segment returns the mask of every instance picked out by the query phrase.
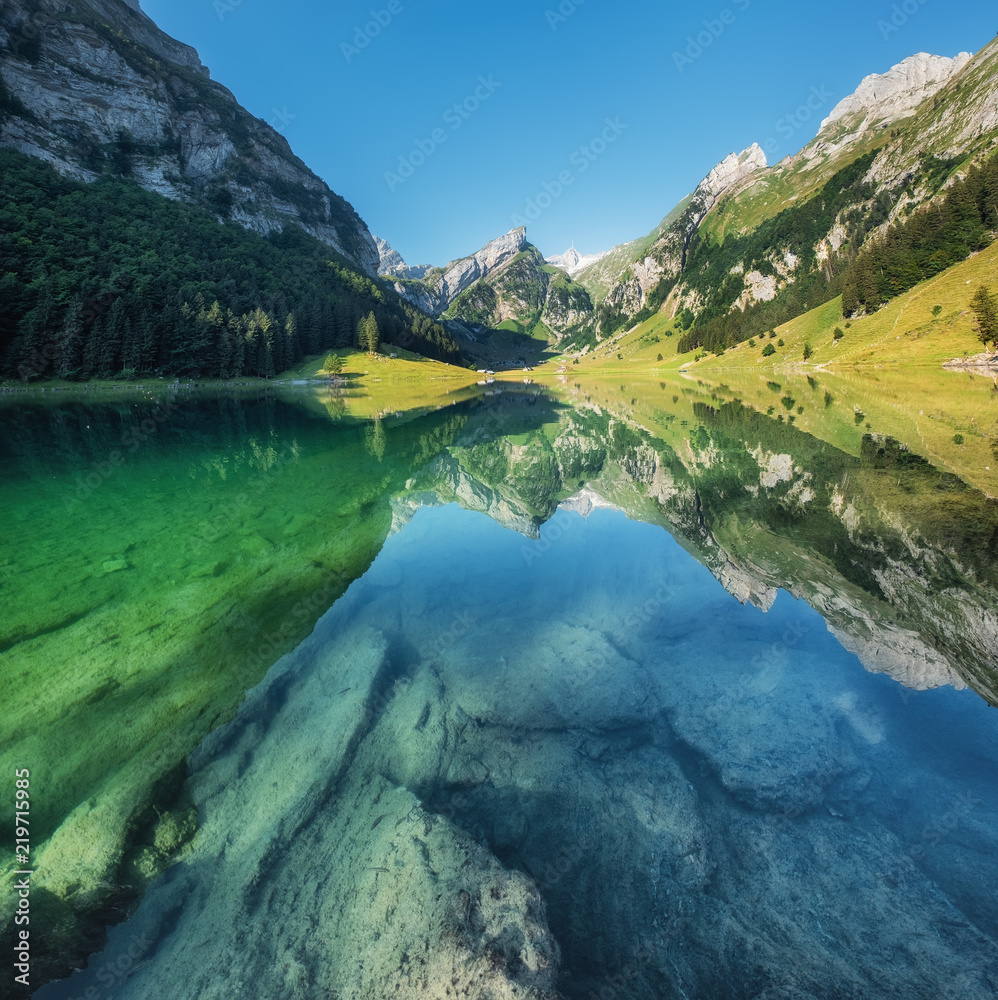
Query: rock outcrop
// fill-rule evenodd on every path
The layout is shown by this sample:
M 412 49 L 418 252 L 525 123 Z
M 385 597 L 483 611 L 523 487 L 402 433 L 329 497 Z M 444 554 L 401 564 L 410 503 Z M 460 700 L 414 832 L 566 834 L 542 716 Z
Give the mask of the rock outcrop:
M 909 116 L 925 100 L 940 90 L 949 79 L 960 72 L 972 60 L 972 54 L 964 52 L 952 59 L 922 52 L 907 58 L 883 74 L 872 74 L 864 78 L 855 92 L 839 102 L 822 122 L 819 129 L 824 130 L 833 123 L 848 116 L 855 116 L 855 128 L 865 130 L 883 128 L 902 118 Z
M 477 282 L 488 277 L 529 247 L 525 227 L 519 227 L 490 242 L 474 254 L 451 262 L 443 268 L 435 269 L 423 277 L 423 287 L 396 284 L 396 290 L 430 315 L 438 318 L 444 314 L 455 300 Z
M 432 265 L 408 265 L 400 254 L 386 241 L 376 236 L 374 240 L 379 252 L 379 262 L 378 273 L 385 276 L 419 280 L 431 271 L 437 269 Z
M 750 147 L 738 154 L 732 153 L 713 168 L 698 186 L 694 194 L 694 202 L 698 203 L 694 217 L 696 226 L 709 213 L 723 195 L 730 192 L 757 171 L 766 169 L 768 165 L 765 153 L 757 143 L 753 143 Z
M 107 172 L 130 176 L 143 187 L 171 198 L 198 203 L 257 232 L 269 233 L 294 222 L 370 275 L 377 273 L 378 252 L 371 234 L 351 206 L 303 164 L 277 129 L 247 112 L 226 88 L 210 79 L 195 50 L 167 36 L 139 9 L 120 0 L 86 0 L 69 7 L 57 0 L 6 0 L 0 15 L 0 99 L 0 142 L 47 161 L 63 173 L 89 182 Z

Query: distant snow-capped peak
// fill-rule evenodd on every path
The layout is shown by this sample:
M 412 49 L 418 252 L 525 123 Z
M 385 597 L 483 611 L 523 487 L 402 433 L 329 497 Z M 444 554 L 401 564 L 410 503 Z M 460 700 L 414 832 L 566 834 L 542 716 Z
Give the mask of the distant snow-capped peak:
M 594 254 L 582 255 L 573 246 L 561 254 L 545 258 L 547 263 L 561 269 L 573 277 L 587 267 L 606 256 L 607 251 Z

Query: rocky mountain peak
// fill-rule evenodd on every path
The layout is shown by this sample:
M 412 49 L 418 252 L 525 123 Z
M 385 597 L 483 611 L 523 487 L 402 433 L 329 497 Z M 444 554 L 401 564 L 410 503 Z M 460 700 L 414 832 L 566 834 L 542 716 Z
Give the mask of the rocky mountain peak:
M 561 254 L 545 258 L 546 263 L 559 268 L 573 277 L 589 266 L 597 262 L 606 256 L 606 252 L 585 255 L 580 254 L 573 246 Z
M 248 113 L 227 89 L 211 80 L 196 51 L 161 31 L 134 0 L 82 0 L 70 6 L 62 0 L 4 0 L 0 12 L 0 84 L 7 95 L 8 111 L 0 120 L 0 143 L 46 161 L 60 172 L 88 183 L 112 171 L 168 198 L 199 204 L 242 226 L 266 234 L 293 222 L 373 276 L 377 271 L 378 251 L 366 226 L 351 207 L 294 155 L 286 139 L 272 126 Z M 37 44 L 28 49 L 17 44 L 22 25 L 30 22 L 38 28 Z M 107 151 L 116 149 L 120 154 L 114 162 Z
M 406 279 L 421 279 L 431 271 L 435 269 L 433 265 L 408 265 L 400 254 L 386 241 L 374 235 L 374 241 L 379 253 L 379 259 L 378 274 Z
M 522 252 L 530 245 L 527 240 L 525 227 L 521 226 L 513 229 L 485 245 L 474 257 L 484 263 L 491 258 Z
M 491 241 L 474 254 L 451 262 L 442 269 L 435 269 L 436 277 L 431 276 L 423 289 L 406 288 L 400 284 L 396 286 L 398 291 L 425 311 L 437 317 L 441 316 L 458 296 L 476 282 L 492 274 L 531 246 L 527 240 L 525 227 L 520 226 Z
M 704 200 L 715 201 L 727 190 L 753 173 L 768 166 L 766 155 L 757 142 L 738 154 L 732 153 L 714 167 L 699 185 L 695 194 Z
M 841 101 L 821 124 L 821 129 L 847 116 L 858 115 L 863 117 L 862 128 L 881 127 L 910 114 L 926 99 L 939 90 L 954 75 L 962 70 L 972 58 L 971 54 L 964 52 L 952 59 L 922 52 L 907 58 L 883 74 L 872 74 L 864 78 L 855 92 Z

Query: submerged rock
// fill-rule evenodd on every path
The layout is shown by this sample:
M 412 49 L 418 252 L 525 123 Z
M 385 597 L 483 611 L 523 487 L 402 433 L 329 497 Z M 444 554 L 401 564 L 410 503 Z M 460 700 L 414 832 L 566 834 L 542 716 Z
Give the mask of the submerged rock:
M 136 998 L 161 997 L 164 982 L 184 985 L 173 994 L 209 1000 L 248 990 L 259 996 L 306 996 L 432 998 L 451 996 L 535 1000 L 552 997 L 561 954 L 547 927 L 542 896 L 524 873 L 506 870 L 488 850 L 444 817 L 425 810 L 415 795 L 362 764 L 362 745 L 401 686 L 394 683 L 394 662 L 385 637 L 363 626 L 341 634 L 332 650 L 308 643 L 250 695 L 238 719 L 209 737 L 194 759 L 191 789 L 201 808 L 201 827 L 191 855 L 152 888 L 131 927 L 158 942 L 154 957 L 134 973 L 117 995 Z
M 640 611 L 654 562 L 686 558 L 643 539 L 621 566 L 608 559 L 599 590 L 601 609 L 574 570 L 572 539 L 550 548 L 529 579 L 503 576 L 522 557 L 522 540 L 504 533 L 467 537 L 467 524 L 440 513 L 446 536 L 420 519 L 322 621 L 311 638 L 250 693 L 236 720 L 212 733 L 192 759 L 189 790 L 200 811 L 200 833 L 186 858 L 150 888 L 134 919 L 120 929 L 156 943 L 147 960 L 115 991 L 119 1000 L 160 1000 L 166 983 L 177 1000 L 225 1000 L 235 994 L 361 1000 L 469 997 L 478 1000 L 566 1000 L 729 997 L 735 1000 L 853 1000 L 856 996 L 992 1000 L 996 914 L 989 902 L 975 904 L 967 873 L 992 874 L 994 804 L 979 798 L 951 808 L 952 778 L 917 742 L 930 737 L 886 686 L 837 646 L 817 615 L 781 596 L 766 617 L 677 565 L 674 589 L 658 591 L 655 613 Z M 491 572 L 487 580 L 458 574 L 444 547 L 470 544 Z M 488 622 L 470 620 L 445 593 L 494 610 Z M 420 563 L 410 545 L 418 532 L 440 559 Z M 940 833 L 932 851 L 918 838 L 933 825 Z M 965 745 L 984 758 L 987 749 L 968 738 Z

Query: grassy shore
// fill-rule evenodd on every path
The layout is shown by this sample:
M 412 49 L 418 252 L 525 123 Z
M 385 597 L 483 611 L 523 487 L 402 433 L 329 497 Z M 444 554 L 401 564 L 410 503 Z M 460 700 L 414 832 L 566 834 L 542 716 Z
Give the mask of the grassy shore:
M 719 374 L 731 371 L 784 372 L 843 371 L 890 366 L 939 368 L 946 361 L 976 355 L 983 349 L 974 329 L 970 301 L 981 284 L 998 293 L 998 242 L 987 249 L 902 295 L 871 315 L 847 322 L 841 315 L 841 300 L 837 298 L 775 329 L 776 337 L 763 336 L 741 344 L 719 355 L 708 355 L 696 361 L 696 353 L 677 354 L 678 337 L 675 322 L 661 313 L 636 327 L 613 336 L 575 363 L 571 355 L 556 360 L 555 367 L 565 366 L 574 374 L 588 373 L 608 375 L 639 374 L 656 376 L 680 370 Z M 761 354 L 766 344 L 772 344 L 777 352 L 768 358 Z M 811 349 L 811 357 L 804 361 L 805 345 Z

